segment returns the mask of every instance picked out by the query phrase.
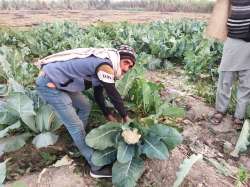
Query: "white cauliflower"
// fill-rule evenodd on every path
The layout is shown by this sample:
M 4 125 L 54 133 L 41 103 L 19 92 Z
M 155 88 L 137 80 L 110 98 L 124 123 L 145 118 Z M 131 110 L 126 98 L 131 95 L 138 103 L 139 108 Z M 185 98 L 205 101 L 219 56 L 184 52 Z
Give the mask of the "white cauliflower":
M 138 133 L 138 129 L 131 129 L 133 130 L 129 129 L 127 129 L 122 132 L 122 137 L 123 137 L 125 142 L 128 144 L 137 144 L 135 143 L 139 142 L 139 140 L 141 136 L 142 135 Z

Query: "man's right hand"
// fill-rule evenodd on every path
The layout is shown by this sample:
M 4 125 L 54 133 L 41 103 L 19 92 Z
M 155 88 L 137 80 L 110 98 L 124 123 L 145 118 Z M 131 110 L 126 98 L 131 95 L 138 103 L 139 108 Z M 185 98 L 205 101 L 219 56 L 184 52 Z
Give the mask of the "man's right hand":
M 106 119 L 111 122 L 117 122 L 117 120 L 112 114 L 108 114 L 110 115 L 106 116 Z

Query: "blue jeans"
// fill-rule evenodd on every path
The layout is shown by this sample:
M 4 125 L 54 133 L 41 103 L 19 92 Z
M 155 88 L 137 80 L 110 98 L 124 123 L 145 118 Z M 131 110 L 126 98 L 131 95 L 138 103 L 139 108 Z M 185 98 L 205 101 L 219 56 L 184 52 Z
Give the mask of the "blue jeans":
M 96 166 L 91 162 L 91 158 L 93 153 L 93 149 L 86 145 L 85 140 L 86 134 L 85 129 L 90 111 L 91 111 L 91 105 L 86 97 L 80 92 L 66 92 L 55 88 L 51 88 L 47 87 L 47 83 L 51 82 L 48 77 L 44 76 L 39 76 L 36 81 L 37 88 L 36 88 L 39 95 L 46 103 L 50 105 L 55 112 L 57 116 L 61 119 L 71 136 L 75 144 L 78 148 L 81 153 L 85 158 L 89 164 L 92 170 L 98 170 L 101 168 Z

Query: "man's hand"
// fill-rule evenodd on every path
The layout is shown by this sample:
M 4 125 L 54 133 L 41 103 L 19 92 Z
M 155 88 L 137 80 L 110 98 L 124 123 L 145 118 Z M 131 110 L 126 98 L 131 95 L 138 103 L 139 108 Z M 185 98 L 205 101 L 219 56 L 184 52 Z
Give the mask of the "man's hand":
M 110 115 L 106 116 L 106 119 L 111 122 L 117 122 L 117 120 L 112 114 L 108 114 Z
M 127 123 L 128 122 L 132 120 L 128 117 L 128 115 L 124 117 L 123 118 L 123 123 Z

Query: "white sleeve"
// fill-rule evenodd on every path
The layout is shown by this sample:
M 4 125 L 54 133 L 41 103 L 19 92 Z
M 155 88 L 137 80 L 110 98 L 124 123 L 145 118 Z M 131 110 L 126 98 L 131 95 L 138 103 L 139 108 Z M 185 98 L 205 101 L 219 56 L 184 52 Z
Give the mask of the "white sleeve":
M 114 75 L 109 73 L 102 70 L 101 70 L 99 71 L 98 71 L 97 75 L 99 80 L 106 83 L 114 83 L 115 82 L 114 79 Z

